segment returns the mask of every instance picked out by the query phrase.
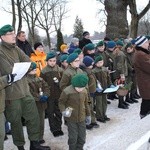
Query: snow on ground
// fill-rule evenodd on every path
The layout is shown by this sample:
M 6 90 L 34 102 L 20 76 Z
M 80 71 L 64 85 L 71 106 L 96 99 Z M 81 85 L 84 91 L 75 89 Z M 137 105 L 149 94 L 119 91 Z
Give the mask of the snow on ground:
M 107 114 L 111 119 L 112 120 L 106 123 L 98 123 L 101 127 L 96 129 L 91 130 L 87 130 L 87 134 L 86 143 L 84 147 L 84 150 L 126 150 L 129 146 L 137 141 L 150 130 L 150 116 L 146 117 L 145 118 L 141 120 L 139 116 L 140 104 L 140 99 L 138 103 L 131 104 L 129 109 L 121 109 L 117 108 L 118 102 L 117 100 L 113 100 L 109 106 L 108 104 L 108 109 Z M 47 119 L 45 121 L 45 133 L 44 138 L 46 142 L 44 145 L 49 145 L 51 148 L 51 150 L 67 150 L 68 148 L 67 142 L 68 138 L 67 133 L 67 127 L 63 124 L 62 128 L 64 132 L 64 136 L 54 138 L 49 129 L 49 127 Z M 7 136 L 10 138 L 6 141 L 5 140 L 4 150 L 17 150 L 16 146 L 14 146 L 12 140 L 11 136 Z M 24 126 L 24 130 L 26 142 L 25 146 L 26 150 L 29 150 L 29 141 L 27 137 L 26 129 Z M 147 147 L 147 143 L 145 143 L 133 150 L 148 150 Z

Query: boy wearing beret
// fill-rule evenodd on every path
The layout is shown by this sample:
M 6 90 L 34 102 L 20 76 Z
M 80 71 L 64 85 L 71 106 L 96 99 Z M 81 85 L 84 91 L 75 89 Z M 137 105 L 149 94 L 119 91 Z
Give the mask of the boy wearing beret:
M 46 143 L 45 142 L 43 138 L 44 134 L 44 124 L 45 114 L 45 110 L 47 107 L 47 102 L 48 98 L 50 95 L 50 90 L 48 85 L 41 77 L 37 77 L 36 74 L 36 70 L 37 66 L 35 62 L 33 62 L 31 63 L 30 72 L 28 74 L 28 81 L 30 89 L 30 91 L 35 100 L 39 115 L 40 119 L 40 136 L 39 140 L 40 144 Z
M 62 113 L 62 114 L 67 122 L 68 131 L 68 135 L 69 139 L 68 140 L 69 150 L 82 150 L 85 142 L 86 136 L 86 125 L 90 124 L 91 122 L 90 112 L 88 102 L 88 96 L 86 88 L 85 88 L 88 82 L 88 78 L 87 75 L 83 74 L 78 74 L 74 76 L 71 80 L 71 85 L 65 88 L 62 92 L 59 99 L 59 107 Z
M 63 70 L 63 69 L 59 67 L 56 63 L 56 53 L 52 52 L 49 52 L 47 55 L 46 59 L 47 63 L 47 66 L 41 71 L 41 75 L 40 75 L 48 84 L 50 88 L 50 93 L 51 93 L 49 98 L 48 99 L 47 105 L 47 110 L 46 110 L 49 122 L 50 129 L 53 134 L 54 137 L 61 136 L 63 135 L 63 131 L 61 130 L 62 120 L 62 116 L 60 111 L 58 107 L 58 101 L 61 91 L 59 87 L 59 83 L 62 76 Z
M 88 43 L 90 44 L 86 44 L 83 49 L 83 52 L 84 56 L 89 56 L 94 59 L 95 55 L 95 47 L 93 43 Z
M 80 60 L 77 53 L 73 53 L 69 55 L 67 59 L 67 63 L 69 64 L 68 68 L 63 73 L 62 77 L 60 81 L 60 85 L 59 83 L 61 90 L 62 90 L 68 86 L 71 85 L 71 80 L 73 76 L 79 73 L 83 73 L 83 71 L 79 68 L 80 64 Z
M 69 55 L 67 54 L 65 54 L 60 57 L 60 61 L 61 65 L 60 66 L 63 70 L 67 69 L 68 66 L 67 59 Z
M 95 94 L 96 104 L 96 115 L 97 121 L 105 123 L 105 122 L 110 120 L 110 118 L 108 118 L 106 114 L 107 106 L 107 95 L 103 93 L 102 94 L 102 90 L 103 90 L 111 86 L 112 83 L 111 82 L 110 78 L 109 73 L 106 67 L 103 67 L 104 61 L 103 62 L 103 57 L 100 55 L 95 58 L 95 67 L 92 71 L 96 77 L 97 81 L 97 89 Z M 100 90 L 99 84 L 101 84 L 101 88 L 102 87 Z
M 94 128 L 98 128 L 100 126 L 96 123 L 96 119 L 94 111 L 93 112 L 94 106 L 94 100 L 95 96 L 94 94 L 96 91 L 96 78 L 93 72 L 92 73 L 93 64 L 94 66 L 94 61 L 91 57 L 87 56 L 86 55 L 83 59 L 83 63 L 80 68 L 85 72 L 85 75 L 86 73 L 89 79 L 88 84 L 88 85 L 87 89 L 89 98 L 89 102 L 88 102 L 90 107 L 91 115 L 91 124 L 85 127 L 88 129 L 90 129 L 94 127 Z

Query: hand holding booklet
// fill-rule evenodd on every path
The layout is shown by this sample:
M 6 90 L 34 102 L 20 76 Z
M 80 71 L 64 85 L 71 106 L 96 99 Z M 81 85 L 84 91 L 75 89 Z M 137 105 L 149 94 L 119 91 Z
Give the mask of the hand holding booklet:
M 119 85 L 116 86 L 107 88 L 108 89 L 105 89 L 103 93 L 110 93 L 115 92 L 119 89 Z
M 14 68 L 13 66 L 12 74 L 15 74 L 14 81 L 14 82 L 20 80 L 27 72 L 31 64 L 31 62 L 22 62 L 18 63 L 14 63 Z

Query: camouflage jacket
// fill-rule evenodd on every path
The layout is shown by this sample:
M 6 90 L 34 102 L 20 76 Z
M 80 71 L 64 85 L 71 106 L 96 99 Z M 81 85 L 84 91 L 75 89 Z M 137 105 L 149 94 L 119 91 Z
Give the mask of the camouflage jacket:
M 64 70 L 57 65 L 56 64 L 54 68 L 53 66 L 53 68 L 47 65 L 44 69 L 42 69 L 40 76 L 41 77 L 43 78 L 46 83 L 47 81 L 48 86 L 49 84 L 50 91 L 51 95 L 50 93 L 50 98 L 53 99 L 59 99 L 59 98 L 61 91 L 59 87 L 59 83 L 61 79 L 63 71 Z M 55 78 L 59 79 L 58 80 L 57 84 L 54 79 Z

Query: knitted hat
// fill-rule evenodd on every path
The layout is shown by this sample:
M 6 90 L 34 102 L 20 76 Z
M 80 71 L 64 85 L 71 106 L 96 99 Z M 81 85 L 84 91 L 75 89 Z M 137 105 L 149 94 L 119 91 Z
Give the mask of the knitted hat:
M 67 63 L 71 63 L 72 62 L 77 58 L 78 58 L 78 54 L 77 53 L 73 53 L 69 55 L 67 59 Z
M 66 54 L 62 55 L 61 54 L 60 61 L 60 62 L 64 62 L 66 59 L 67 61 L 68 55 Z
M 84 48 L 86 50 L 94 50 L 95 48 L 94 44 L 93 43 L 89 43 L 85 45 Z
M 34 48 L 36 51 L 37 47 L 42 46 L 43 47 L 42 43 L 40 42 L 38 42 L 34 44 Z
M 4 26 L 0 28 L 0 36 L 4 35 L 8 32 L 10 32 L 14 31 L 14 29 L 11 25 L 7 24 L 8 25 L 4 25 Z
M 69 47 L 65 44 L 62 44 L 60 47 L 60 49 L 62 52 Z
M 135 39 L 132 39 L 131 42 L 134 46 L 135 43 Z
M 121 40 L 118 40 L 116 43 L 116 45 L 121 46 L 125 45 L 124 44 Z
M 104 41 L 110 41 L 112 40 L 108 37 L 104 37 Z
M 68 52 L 69 54 L 73 53 L 75 49 L 73 48 L 69 48 Z
M 75 37 L 71 39 L 71 43 L 74 43 L 79 42 L 79 39 Z
M 100 55 L 96 57 L 94 63 L 96 64 L 98 61 L 102 61 L 103 59 L 102 55 Z
M 31 71 L 37 68 L 37 64 L 34 62 L 32 62 L 30 67 Z
M 86 37 L 84 36 L 91 34 L 87 31 L 84 31 L 83 33 L 83 37 Z
M 104 42 L 103 41 L 99 41 L 96 46 L 99 47 L 99 46 L 103 46 L 104 44 Z
M 77 53 L 78 55 L 83 51 L 79 48 L 78 48 L 74 50 L 73 53 Z
M 88 67 L 94 64 L 94 60 L 89 56 L 85 56 L 83 59 L 83 64 L 87 67 Z
M 114 48 L 116 45 L 117 44 L 113 41 L 108 41 L 107 46 L 109 48 Z
M 71 82 L 72 86 L 75 87 L 85 87 L 87 85 L 88 81 L 89 80 L 87 75 L 83 74 L 76 74 L 76 75 L 72 77 Z
M 52 58 L 56 57 L 56 53 L 54 52 L 49 52 L 46 57 L 46 61 L 47 61 Z
M 144 36 L 138 36 L 135 40 L 135 45 L 138 46 L 142 46 L 144 43 L 148 41 L 148 39 Z

